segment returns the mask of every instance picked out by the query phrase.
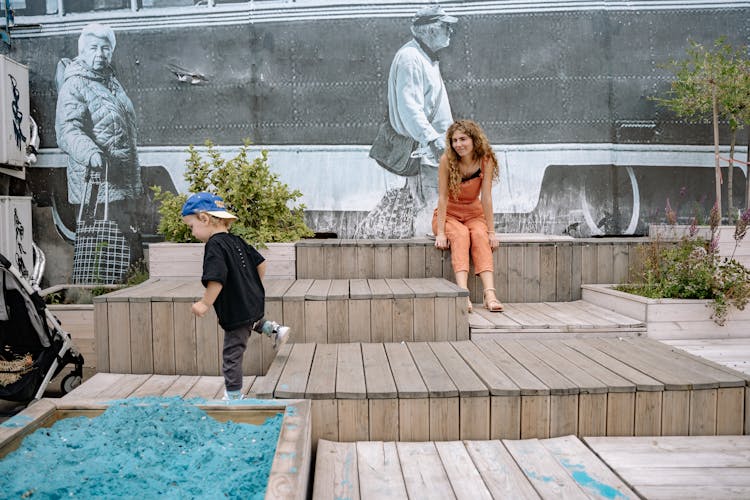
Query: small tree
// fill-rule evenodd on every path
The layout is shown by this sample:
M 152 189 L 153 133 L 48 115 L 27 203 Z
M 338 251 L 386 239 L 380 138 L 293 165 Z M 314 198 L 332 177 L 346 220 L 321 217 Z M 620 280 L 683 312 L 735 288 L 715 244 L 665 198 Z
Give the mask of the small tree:
M 278 176 L 269 170 L 268 150 L 261 150 L 259 157 L 249 159 L 249 142 L 245 142 L 235 157 L 225 160 L 211 142 L 207 141 L 206 159 L 191 145 L 188 150 L 190 156 L 186 162 L 185 180 L 189 183 L 188 192 L 210 191 L 224 198 L 228 209 L 237 215 L 238 219 L 232 226 L 232 232 L 254 245 L 263 247 L 265 243 L 294 241 L 315 234 L 304 222 L 304 204 L 294 205 L 303 194 L 298 190 L 290 190 L 287 185 L 279 181 Z M 160 203 L 159 212 L 161 217 L 158 230 L 170 242 L 190 242 L 194 240 L 188 227 L 182 222 L 181 209 L 188 195 L 176 195 L 154 186 L 155 198 Z
M 730 146 L 730 158 L 734 160 L 734 147 L 736 143 L 736 132 L 750 120 L 750 64 L 745 55 L 747 47 L 735 49 L 719 37 L 710 50 L 695 41 L 690 41 L 690 46 L 687 50 L 687 57 L 682 60 L 672 60 L 665 67 L 674 72 L 676 79 L 671 83 L 670 98 L 656 100 L 673 111 L 679 116 L 694 121 L 710 120 L 713 126 L 713 134 L 715 158 L 715 195 L 721 217 L 721 169 L 719 153 L 719 119 L 728 120 L 731 135 Z M 727 185 L 728 193 L 728 205 L 731 214 L 733 205 L 732 195 L 733 169 L 730 162 Z M 750 196 L 750 184 L 748 184 L 746 199 Z

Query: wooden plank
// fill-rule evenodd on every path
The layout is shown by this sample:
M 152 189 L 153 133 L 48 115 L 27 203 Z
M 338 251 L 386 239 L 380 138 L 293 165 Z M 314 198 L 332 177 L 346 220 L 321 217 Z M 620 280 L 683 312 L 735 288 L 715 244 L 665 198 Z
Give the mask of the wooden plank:
M 491 395 L 506 396 L 519 396 L 521 393 L 519 386 L 502 370 L 491 359 L 496 347 L 483 342 L 458 341 L 450 343 L 452 346 L 461 357 L 466 364 L 472 369 L 488 389 Z M 486 347 L 490 349 L 489 353 L 485 354 L 480 346 Z
M 406 344 L 425 384 L 430 398 L 450 398 L 458 396 L 458 390 L 433 352 L 427 343 L 419 342 Z
M 539 275 L 539 301 L 552 301 L 556 300 L 556 281 L 557 275 L 555 267 L 556 265 L 556 245 L 552 244 L 540 244 L 539 249 L 540 254 L 539 257 L 540 268 Z
M 110 387 L 105 391 L 102 392 L 97 396 L 101 399 L 114 400 L 128 398 L 143 384 L 152 376 L 149 374 L 127 375 L 116 384 Z
M 309 343 L 327 343 L 327 332 L 328 328 L 327 321 L 327 303 L 323 300 L 305 300 L 304 305 L 304 323 L 305 327 L 304 336 L 304 342 Z
M 133 398 L 153 396 L 162 396 L 165 391 L 174 383 L 177 378 L 175 375 L 160 375 L 156 374 L 150 376 L 146 381 L 131 394 Z
M 175 335 L 174 341 L 175 351 L 175 372 L 181 374 L 197 374 L 197 346 L 195 326 L 195 316 L 191 313 L 192 301 L 175 301 L 173 304 L 173 320 Z
M 304 398 L 311 399 L 335 399 L 337 356 L 338 350 L 336 345 L 330 344 L 317 344 L 316 346 L 311 368 L 305 391 Z
M 395 398 L 391 399 L 368 399 L 369 421 L 369 439 L 373 440 L 390 441 L 395 441 L 399 440 L 399 400 Z M 412 401 L 420 401 L 418 400 L 409 400 Z
M 495 250 L 494 255 L 494 272 L 496 295 L 501 302 L 505 302 L 509 301 L 508 267 L 508 247 L 501 243 L 500 247 Z
M 360 490 L 363 499 L 406 500 L 408 497 L 401 469 L 395 442 L 356 442 Z
M 355 443 L 336 443 L 326 440 L 320 440 L 317 448 L 313 489 L 313 498 L 328 499 L 360 499 L 359 477 L 357 465 L 357 452 Z
M 115 386 L 125 379 L 126 374 L 104 373 L 100 372 L 95 374 L 89 379 L 84 382 L 78 387 L 63 397 L 62 400 L 77 400 L 96 399 L 102 393 L 108 392 L 110 388 Z
M 398 397 L 398 393 L 384 345 L 379 344 L 362 344 L 361 346 L 366 390 L 368 399 L 394 399 Z
M 94 299 L 94 323 L 95 333 L 96 367 L 101 372 L 110 372 L 109 346 L 108 306 L 106 301 L 98 301 Z
M 408 255 L 408 243 L 404 241 L 391 241 L 391 245 L 390 249 L 391 253 L 391 274 L 386 278 L 403 278 L 408 277 L 408 268 L 409 264 Z
M 290 354 L 293 344 L 286 343 L 280 347 L 277 354 L 268 371 L 265 376 L 257 377 L 249 393 L 251 397 L 263 399 L 269 399 L 274 397 L 274 393 L 276 386 Z
M 393 321 L 393 341 L 410 341 L 414 340 L 414 295 L 412 291 L 402 279 L 385 279 L 394 297 L 393 304 L 393 311 L 392 315 Z
M 520 394 L 532 396 L 541 395 L 549 395 L 551 391 L 549 386 L 537 377 L 535 373 L 511 355 L 511 353 L 505 349 L 498 343 L 490 341 L 477 341 L 475 344 L 495 365 L 507 375 L 520 390 Z M 529 366 L 535 369 L 538 365 L 542 369 L 540 361 L 532 362 L 533 358 L 526 355 L 529 360 Z M 556 389 L 561 393 L 565 393 L 558 386 L 555 380 Z M 546 376 L 550 378 L 549 368 L 548 366 Z M 514 351 L 519 349 L 508 346 Z
M 348 303 L 348 341 L 353 342 L 364 342 L 366 343 L 371 341 L 371 310 L 372 294 L 366 279 L 357 279 L 355 280 L 350 280 L 350 299 Z
M 364 369 L 361 348 L 361 344 L 355 343 L 353 344 L 338 344 L 336 380 L 336 399 L 367 399 Z
M 536 499 L 540 498 L 513 458 L 500 441 L 465 441 L 465 446 L 481 477 L 493 498 Z
M 313 285 L 314 280 L 310 279 L 298 279 L 291 285 L 282 298 L 283 310 L 283 324 L 290 327 L 291 329 L 289 342 L 304 342 L 306 329 L 305 320 L 305 296 L 309 287 Z
M 468 500 L 486 499 L 490 500 L 493 498 L 489 490 L 485 485 L 468 452 L 462 443 L 458 441 L 450 441 L 448 442 L 436 442 L 435 446 L 440 457 L 451 486 L 456 498 Z
M 614 283 L 614 248 L 612 244 L 606 243 L 601 243 L 595 246 L 596 250 L 597 283 Z
M 609 393 L 607 404 L 607 436 L 632 436 L 634 433 L 635 409 L 635 393 Z
M 384 346 L 393 376 L 399 398 L 424 398 L 428 397 L 428 390 L 412 357 L 406 345 L 394 343 L 386 343 Z
M 383 279 L 392 277 L 392 253 L 390 245 L 379 245 L 374 247 L 374 267 L 373 278 L 379 278 Z
M 664 390 L 664 385 L 659 381 L 651 377 L 624 363 L 616 358 L 605 352 L 597 349 L 594 345 L 584 340 L 566 339 L 562 343 L 579 352 L 594 362 L 599 364 L 620 377 L 632 383 L 638 391 L 660 391 Z M 608 379 L 615 384 L 611 387 L 622 387 L 623 391 L 629 391 L 628 386 L 622 385 L 615 379 Z
M 582 490 L 591 498 L 599 499 L 626 498 L 637 499 L 637 495 L 616 475 L 589 449 L 577 438 L 573 436 L 566 436 L 541 441 L 542 446 L 551 453 L 556 460 L 570 475 Z
M 327 333 L 328 343 L 349 342 L 349 304 L 349 280 L 336 279 L 331 281 L 326 300 L 327 324 Z
M 201 376 L 198 380 L 185 395 L 184 398 L 187 399 L 198 398 L 208 400 L 216 399 L 217 392 L 223 395 L 224 385 L 224 378 L 221 376 Z
M 424 245 L 408 245 L 408 278 L 425 278 L 426 258 Z
M 198 381 L 200 377 L 196 375 L 178 375 L 172 384 L 164 392 L 163 397 L 184 397 Z
M 292 347 L 275 389 L 274 396 L 278 398 L 295 399 L 300 399 L 305 397 L 308 380 L 315 350 L 316 344 L 300 343 L 294 344 L 286 344 Z
M 357 275 L 356 246 L 356 240 L 341 240 L 341 245 L 339 249 L 339 257 L 341 261 L 341 273 L 340 277 L 346 279 L 350 278 L 355 279 L 361 278 Z
M 372 294 L 371 311 L 371 338 L 372 342 L 389 342 L 393 341 L 393 298 L 392 293 L 385 280 L 379 279 L 371 279 L 367 281 Z
M 219 363 L 221 347 L 218 342 L 218 319 L 212 306 L 203 318 L 195 317 L 196 341 L 196 354 L 197 370 L 196 374 L 203 375 L 217 375 L 221 374 L 221 367 Z M 246 352 L 245 357 L 249 354 Z
M 174 336 L 175 332 L 174 327 L 173 304 L 170 300 L 169 302 L 152 302 L 151 306 L 152 320 L 153 356 L 154 373 L 159 374 L 171 375 L 176 374 Z
M 538 244 L 523 244 L 523 283 L 524 291 L 523 300 L 518 302 L 540 302 L 540 249 Z
M 152 347 L 153 344 L 151 303 L 146 299 L 132 298 L 129 302 L 129 311 L 131 366 L 132 373 L 145 374 L 152 374 L 154 371 L 154 361 Z
M 506 302 L 521 302 L 525 301 L 524 261 L 524 249 L 523 245 L 516 244 L 508 246 L 507 261 L 508 291 Z
M 555 273 L 556 271 L 555 282 L 556 288 L 554 301 L 566 302 L 573 300 L 571 292 L 572 279 L 572 259 L 573 253 L 571 244 L 563 243 L 559 243 L 555 245 L 556 250 L 555 257 Z
M 554 498 L 585 499 L 589 498 L 586 493 L 579 487 L 577 483 L 566 471 L 549 451 L 536 439 L 514 441 L 504 440 L 504 444 L 517 463 L 521 464 L 524 473 L 530 482 L 543 498 Z
M 374 275 L 374 246 L 366 240 L 360 240 L 355 248 L 356 248 L 357 267 L 357 278 L 365 278 Z
M 407 492 L 410 498 L 449 499 L 455 498 L 451 486 L 450 481 L 446 473 L 434 444 L 430 442 L 421 443 L 411 442 L 413 443 L 399 442 L 396 445 Z
M 369 439 L 369 407 L 367 399 L 336 399 L 338 411 L 339 435 L 339 441 L 360 441 Z
M 107 313 L 108 327 L 109 361 L 110 371 L 121 373 L 132 373 L 131 350 L 130 338 L 131 334 L 129 307 L 129 302 L 108 302 L 108 309 Z

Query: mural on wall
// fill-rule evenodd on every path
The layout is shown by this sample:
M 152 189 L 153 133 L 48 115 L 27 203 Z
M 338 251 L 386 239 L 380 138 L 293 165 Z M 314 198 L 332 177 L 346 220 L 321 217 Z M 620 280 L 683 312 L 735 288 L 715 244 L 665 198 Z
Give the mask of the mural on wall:
M 55 132 L 58 94 L 53 76 L 60 59 L 73 57 L 82 26 L 95 19 L 115 27 L 118 48 L 111 58 L 119 81 L 132 105 L 138 140 L 132 144 L 140 170 L 142 194 L 134 196 L 136 217 L 116 223 L 123 233 L 136 224 L 144 241 L 155 241 L 156 217 L 147 187 L 156 184 L 182 191 L 187 146 L 210 139 L 230 155 L 245 138 L 270 151 L 269 162 L 282 181 L 303 192 L 307 222 L 315 231 L 343 238 L 424 236 L 433 207 L 429 169 L 439 152 L 447 124 L 438 123 L 439 109 L 446 109 L 443 119 L 472 118 L 483 126 L 501 163 L 500 181 L 492 188 L 498 232 L 542 232 L 580 236 L 644 235 L 650 223 L 663 221 L 667 194 L 687 187 L 685 198 L 707 212 L 713 195 L 713 155 L 710 125 L 680 120 L 651 99 L 667 92 L 670 76 L 659 64 L 683 55 L 689 38 L 708 44 L 722 34 L 734 45 L 746 44 L 747 3 L 734 1 L 679 6 L 658 0 L 644 4 L 593 1 L 514 4 L 471 0 L 446 4 L 434 13 L 445 20 L 423 24 L 442 31 L 447 47 L 433 51 L 437 61 L 420 44 L 418 6 L 374 1 L 342 5 L 332 2 L 264 2 L 175 7 L 90 13 L 84 11 L 31 18 L 40 29 L 14 29 L 13 57 L 31 67 L 32 109 L 42 140 L 37 166 L 28 173 L 37 208 L 52 207 L 57 229 L 71 244 L 81 201 L 69 194 L 68 151 Z M 397 81 L 398 60 L 416 52 L 432 78 L 418 118 L 408 119 L 407 94 Z M 385 123 L 411 151 L 400 175 L 376 162 L 370 154 Z M 735 170 L 735 187 L 744 184 L 747 168 Z M 736 190 L 734 206 L 743 206 L 744 193 Z
M 413 38 L 397 51 L 390 67 L 388 78 L 388 106 L 387 121 L 381 125 L 369 154 L 380 166 L 407 179 L 403 188 L 391 190 L 360 224 L 356 236 L 363 238 L 404 238 L 427 232 L 437 200 L 437 168 L 445 147 L 445 133 L 453 120 L 448 97 L 440 70 L 439 52 L 449 46 L 453 26 L 459 19 L 447 14 L 440 6 L 432 5 L 419 10 L 414 16 L 411 27 Z
M 131 261 L 143 258 L 143 253 L 137 211 L 138 204 L 143 202 L 143 188 L 136 144 L 137 131 L 133 105 L 114 73 L 111 63 L 116 44 L 115 32 L 108 26 L 93 23 L 84 27 L 78 39 L 78 55 L 73 60 L 61 59 L 56 76 L 58 88 L 55 127 L 58 145 L 68 156 L 67 179 L 69 204 L 80 205 L 77 218 L 72 279 L 74 283 L 116 283 L 122 279 Z

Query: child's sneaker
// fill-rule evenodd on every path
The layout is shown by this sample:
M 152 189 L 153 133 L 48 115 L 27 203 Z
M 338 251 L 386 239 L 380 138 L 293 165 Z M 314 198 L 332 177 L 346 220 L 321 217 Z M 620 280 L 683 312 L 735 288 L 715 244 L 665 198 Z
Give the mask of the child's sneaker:
M 273 349 L 275 349 L 280 345 L 285 344 L 288 340 L 290 331 L 290 327 L 277 324 L 273 330 L 271 337 L 274 341 Z
M 290 329 L 290 327 L 281 325 L 274 321 L 269 320 L 265 320 L 261 323 L 259 322 L 254 326 L 254 330 L 269 336 L 274 342 L 273 348 L 276 349 L 279 344 L 284 344 L 288 341 Z
M 229 391 L 225 390 L 224 393 L 222 400 L 228 401 L 235 400 L 239 400 L 244 399 L 244 397 L 240 390 L 234 391 Z

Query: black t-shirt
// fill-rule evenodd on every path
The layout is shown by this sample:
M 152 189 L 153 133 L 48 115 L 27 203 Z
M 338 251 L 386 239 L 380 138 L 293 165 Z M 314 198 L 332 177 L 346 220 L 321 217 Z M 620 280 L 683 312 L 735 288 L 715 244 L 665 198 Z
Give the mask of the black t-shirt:
M 266 259 L 256 249 L 237 236 L 227 233 L 216 233 L 206 243 L 203 264 L 202 282 L 205 287 L 209 281 L 220 282 L 223 286 L 214 304 L 219 323 L 224 330 L 232 330 L 251 324 L 264 316 L 265 291 L 256 267 Z

